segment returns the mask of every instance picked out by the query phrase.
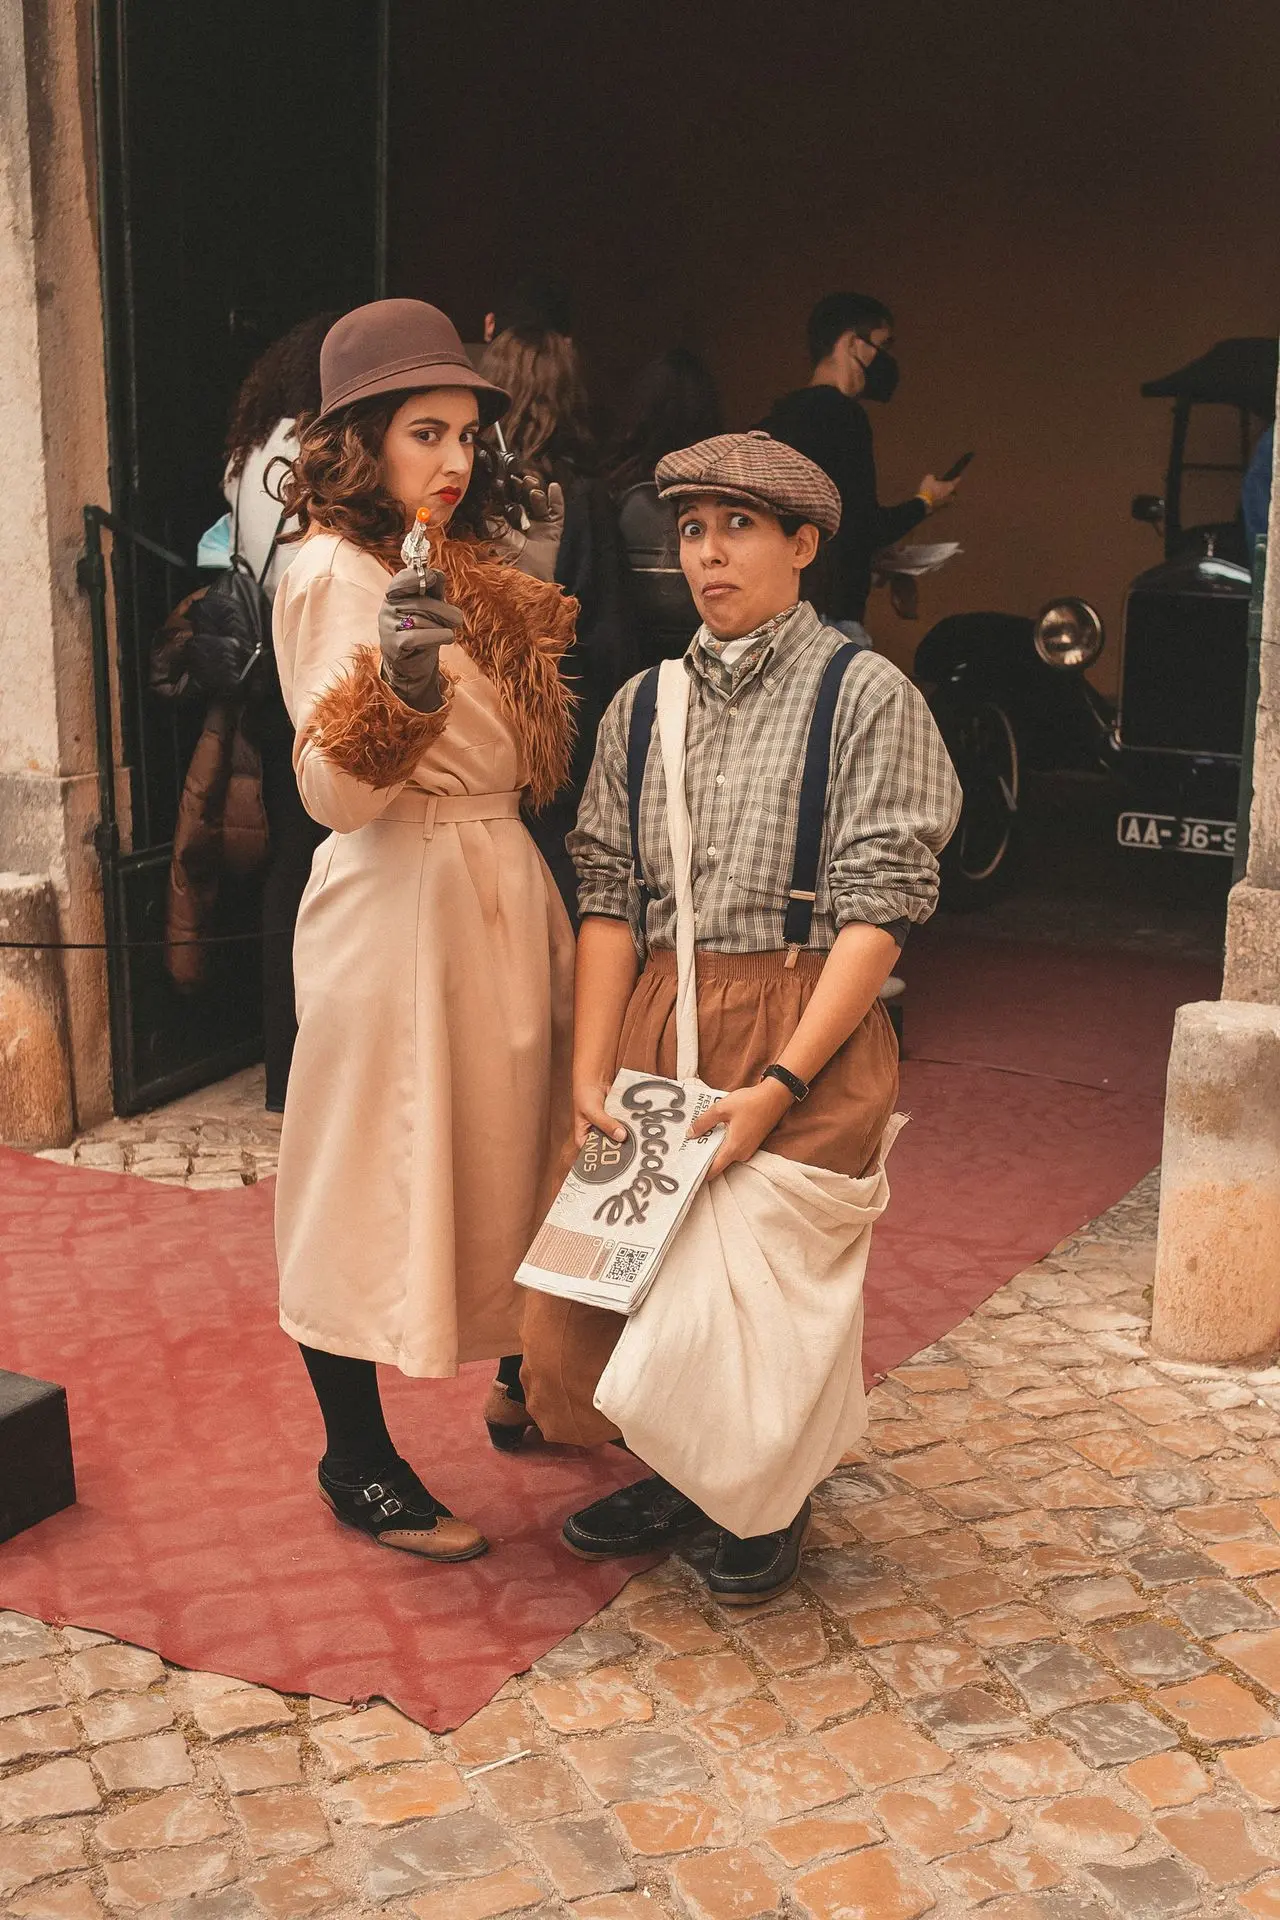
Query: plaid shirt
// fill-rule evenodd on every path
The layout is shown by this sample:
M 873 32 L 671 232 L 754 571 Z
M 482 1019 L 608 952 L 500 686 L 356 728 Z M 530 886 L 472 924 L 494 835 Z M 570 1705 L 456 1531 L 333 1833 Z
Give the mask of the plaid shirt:
M 683 660 L 691 681 L 686 747 L 686 787 L 693 832 L 693 886 L 697 945 L 712 952 L 779 950 L 793 863 L 805 745 L 823 669 L 845 640 L 802 601 L 782 624 L 766 623 L 767 640 L 728 668 L 700 628 Z M 830 779 L 810 946 L 829 950 L 842 926 L 856 921 L 887 927 L 925 921 L 935 909 L 938 885 L 937 858 L 959 819 L 961 789 L 924 698 L 896 667 L 870 651 L 862 651 L 846 669 L 835 714 Z M 566 841 L 579 877 L 579 913 L 629 919 L 638 937 L 638 895 L 633 880 L 626 777 L 627 737 L 638 676 L 617 693 L 601 724 L 577 825 Z M 648 943 L 657 948 L 675 947 L 673 872 L 665 819 L 665 781 L 655 723 L 642 788 L 640 812 L 641 862 L 649 890 Z

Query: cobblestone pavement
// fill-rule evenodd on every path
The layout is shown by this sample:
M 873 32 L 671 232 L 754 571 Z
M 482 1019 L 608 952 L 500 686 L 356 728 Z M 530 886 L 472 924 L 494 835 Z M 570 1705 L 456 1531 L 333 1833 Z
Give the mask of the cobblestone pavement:
M 5 1915 L 52 1920 L 144 1913 L 179 1920 L 277 1920 L 311 1914 L 457 1920 L 521 1913 L 528 1920 L 753 1920 L 909 1920 L 977 1913 L 989 1920 L 1161 1920 L 1184 1914 L 1280 1917 L 1280 1371 L 1248 1375 L 1159 1364 L 1144 1349 L 1157 1194 L 1154 1175 L 1111 1212 L 1009 1283 L 962 1326 L 875 1389 L 868 1443 L 822 1488 L 802 1583 L 780 1601 L 746 1614 L 714 1606 L 697 1578 L 707 1542 L 632 1582 L 614 1603 L 451 1736 L 432 1736 L 389 1709 L 284 1698 L 216 1675 L 185 1673 L 100 1636 L 0 1615 L 0 1897 Z M 229 1098 L 251 1109 L 255 1084 L 245 1077 L 226 1095 L 183 1102 L 196 1169 Z M 170 1117 L 107 1132 L 141 1173 L 139 1149 L 170 1142 Z
M 229 1188 L 271 1177 L 276 1173 L 281 1117 L 263 1111 L 263 1070 L 258 1066 L 143 1115 L 127 1119 L 115 1118 L 82 1136 L 69 1148 L 45 1151 L 38 1158 L 113 1172 L 128 1171 L 165 1185 L 182 1185 L 200 1190 Z

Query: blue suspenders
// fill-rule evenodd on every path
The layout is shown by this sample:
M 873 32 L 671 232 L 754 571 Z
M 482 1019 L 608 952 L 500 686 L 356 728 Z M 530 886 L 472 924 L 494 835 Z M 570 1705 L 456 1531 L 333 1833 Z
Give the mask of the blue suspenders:
M 841 646 L 829 660 L 821 678 L 808 733 L 799 802 L 795 849 L 783 925 L 783 942 L 790 950 L 788 964 L 793 964 L 795 953 L 808 943 L 817 891 L 818 866 L 826 808 L 834 718 L 845 671 L 860 648 L 852 642 Z M 652 897 L 644 878 L 640 854 L 640 799 L 656 708 L 659 668 L 653 667 L 641 677 L 633 703 L 627 742 L 627 789 L 633 869 L 639 898 L 639 921 L 642 938 L 646 932 L 648 908 Z

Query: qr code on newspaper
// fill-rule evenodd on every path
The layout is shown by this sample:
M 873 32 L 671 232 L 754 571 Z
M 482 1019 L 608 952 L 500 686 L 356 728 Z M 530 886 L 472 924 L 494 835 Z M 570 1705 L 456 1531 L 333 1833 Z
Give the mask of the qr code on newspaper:
M 625 1246 L 618 1249 L 607 1267 L 604 1277 L 607 1282 L 629 1285 L 640 1276 L 646 1265 L 653 1257 L 651 1249 Z

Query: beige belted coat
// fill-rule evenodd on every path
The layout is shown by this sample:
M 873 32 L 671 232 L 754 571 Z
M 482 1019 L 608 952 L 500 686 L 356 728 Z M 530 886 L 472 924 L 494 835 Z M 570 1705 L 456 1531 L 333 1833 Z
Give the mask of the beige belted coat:
M 414 1376 L 451 1376 L 462 1362 L 519 1350 L 521 1300 L 512 1278 L 547 1202 L 553 1153 L 568 1132 L 573 937 L 556 888 L 518 812 L 525 787 L 546 798 L 567 764 L 571 702 L 558 673 L 576 607 L 555 588 L 483 560 L 461 542 L 440 542 L 434 557 L 467 620 L 459 643 L 442 648 L 446 707 L 425 717 L 403 706 L 378 679 L 377 618 L 389 575 L 375 556 L 330 533 L 311 535 L 290 566 L 274 602 L 275 642 L 284 697 L 296 727 L 295 768 L 307 811 L 335 831 L 318 848 L 297 923 L 295 961 L 299 1030 L 283 1124 L 276 1206 L 282 1327 L 309 1347 L 389 1363 Z

